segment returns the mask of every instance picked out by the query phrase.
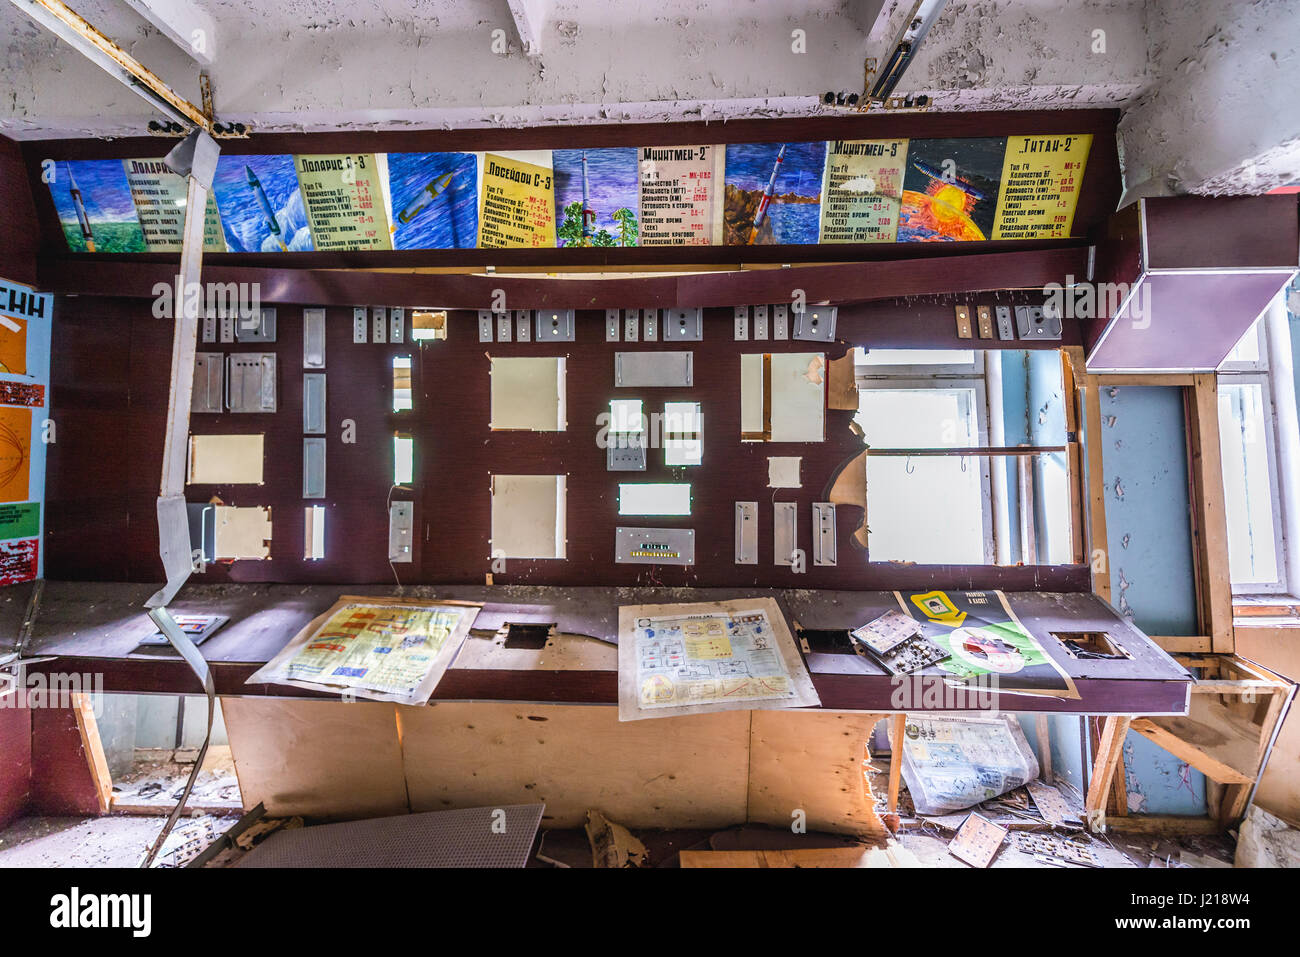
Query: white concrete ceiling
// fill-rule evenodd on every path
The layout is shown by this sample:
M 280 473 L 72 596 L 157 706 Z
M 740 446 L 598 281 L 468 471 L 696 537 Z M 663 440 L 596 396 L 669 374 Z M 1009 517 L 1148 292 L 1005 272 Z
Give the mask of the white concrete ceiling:
M 825 91 L 862 91 L 864 57 L 884 55 L 914 0 L 215 0 L 69 0 L 69 5 L 196 104 L 200 68 L 212 76 L 217 117 L 263 131 L 448 128 L 817 115 Z M 1128 108 L 1121 133 L 1125 162 L 1156 193 L 1176 189 L 1239 190 L 1246 175 L 1256 187 L 1300 177 L 1300 100 L 1291 91 L 1300 66 L 1300 19 L 1291 0 L 951 0 L 896 93 L 930 93 L 936 110 L 1072 108 L 1107 105 Z M 139 135 L 156 116 L 147 104 L 2 0 L 0 30 L 7 39 L 0 79 L 0 133 L 19 139 Z M 183 40 L 195 24 L 204 24 L 204 50 L 197 57 Z

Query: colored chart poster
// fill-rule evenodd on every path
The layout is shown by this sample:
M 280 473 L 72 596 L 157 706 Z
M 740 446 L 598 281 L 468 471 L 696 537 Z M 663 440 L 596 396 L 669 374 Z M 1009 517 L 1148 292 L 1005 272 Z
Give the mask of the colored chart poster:
M 121 160 L 55 162 L 49 187 L 69 250 L 95 252 L 143 252 L 147 249 L 126 175 Z
M 1064 238 L 1069 236 L 1093 134 L 1014 136 L 1008 138 L 1002 172 L 1001 192 L 992 239 L 1023 239 Z
M 314 248 L 293 155 L 224 155 L 219 158 L 213 184 L 213 190 L 229 252 L 309 251 Z
M 454 249 L 475 247 L 478 228 L 477 158 L 471 153 L 388 153 L 387 160 L 391 206 L 390 219 L 393 249 Z
M 387 218 L 384 191 L 385 178 L 375 154 L 321 154 L 295 156 L 298 180 L 306 210 L 314 249 L 322 251 L 392 250 L 392 243 Z
M 988 239 L 992 233 L 1006 143 L 1006 138 L 968 138 L 964 139 L 911 140 L 909 147 L 897 238 L 899 242 L 978 241 Z
M 726 147 L 725 193 L 724 204 L 726 245 L 813 244 L 818 242 L 821 192 L 826 152 L 825 142 L 775 144 L 733 144 Z
M 31 462 L 32 424 L 32 411 L 28 408 L 0 407 L 0 502 L 20 502 L 28 500 Z
M 951 657 L 933 667 L 951 674 L 964 681 L 988 675 L 996 678 L 995 690 L 999 693 L 1034 694 L 1074 699 L 1079 697 L 1073 680 L 1044 650 L 1036 638 L 1025 629 L 1013 612 L 1001 591 L 937 591 L 894 593 L 903 610 L 922 624 L 923 634 L 950 653 Z
M 466 636 L 481 606 L 464 604 L 343 597 L 327 612 L 310 623 L 280 653 L 247 680 L 251 683 L 277 683 L 309 688 L 349 692 L 361 697 L 411 704 L 425 704 Z
M 640 241 L 643 246 L 685 246 L 722 244 L 722 175 L 724 171 L 725 149 L 714 144 L 690 147 L 644 147 L 639 152 L 639 175 Z
M 560 246 L 637 246 L 639 233 L 637 151 L 634 147 L 584 150 L 556 150 L 552 152 L 557 218 L 557 241 Z
M 908 149 L 908 139 L 868 141 L 828 141 L 822 197 L 820 243 L 895 242 L 902 194 L 903 176 Z
M 478 247 L 483 248 L 546 248 L 555 246 L 554 179 L 548 152 L 534 151 L 522 154 L 483 154 L 482 165 Z
M 621 721 L 714 711 L 815 706 L 821 703 L 778 606 L 772 598 L 708 603 L 626 606 L 619 608 L 619 717 Z
M 169 170 L 160 159 L 128 159 L 122 161 L 146 247 L 151 252 L 178 252 L 182 249 L 188 187 L 188 179 Z M 227 251 L 215 199 L 209 191 L 204 222 L 204 251 Z
M 17 375 L 25 375 L 27 371 L 27 344 L 28 324 L 26 319 L 0 314 L 0 373 L 7 373 Z

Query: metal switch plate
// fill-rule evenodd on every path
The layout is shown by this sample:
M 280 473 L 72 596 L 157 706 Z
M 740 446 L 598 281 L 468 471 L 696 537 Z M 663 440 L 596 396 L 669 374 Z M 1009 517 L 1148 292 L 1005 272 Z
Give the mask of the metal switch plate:
M 219 330 L 219 341 L 224 344 L 234 343 L 235 339 L 235 318 L 228 316 L 218 318 Z
M 658 319 L 658 310 L 654 309 L 647 309 L 642 311 L 643 323 L 643 337 L 645 341 L 658 341 L 658 331 L 659 324 Z
M 387 333 L 388 329 L 387 316 L 387 311 L 385 307 L 373 307 L 372 312 L 372 341 L 377 344 L 381 344 L 387 342 Z
M 515 324 L 516 340 L 519 342 L 529 342 L 532 338 L 531 321 L 527 310 L 518 310 L 515 314 Z
M 238 342 L 271 343 L 276 342 L 277 311 L 275 307 L 263 307 L 257 315 L 248 314 L 239 316 L 236 329 L 236 338 Z
M 640 310 L 632 309 L 624 311 L 624 341 L 631 342 L 639 341 L 640 315 Z
M 700 341 L 702 337 L 702 308 L 680 308 L 665 310 L 663 319 L 664 325 L 663 335 L 664 341 Z
M 814 502 L 812 506 L 813 538 L 813 564 L 819 566 L 835 566 L 837 562 L 836 519 L 836 507 L 834 503 Z
M 976 310 L 976 322 L 978 337 L 982 339 L 991 339 L 994 335 L 994 328 L 991 307 L 984 305 L 977 305 Z
M 513 314 L 507 311 L 497 314 L 496 318 L 497 334 L 496 338 L 498 342 L 512 342 Z
M 693 383 L 693 352 L 615 352 L 615 387 L 691 387 Z
M 575 335 L 575 309 L 540 309 L 534 311 L 536 324 L 535 339 L 539 342 L 573 342 Z
M 492 314 L 489 310 L 478 310 L 479 338 L 479 342 L 493 342 L 493 330 L 494 326 Z
M 399 344 L 404 342 L 405 322 L 404 309 L 400 308 L 394 308 L 390 310 L 389 323 L 389 342 Z
M 787 340 L 789 337 L 789 325 L 788 321 L 789 311 L 789 306 L 784 304 L 779 304 L 772 307 L 773 337 L 776 340 Z
M 607 309 L 605 313 L 605 341 L 610 342 L 617 342 L 620 338 L 620 327 L 621 321 L 619 309 Z
M 607 453 L 607 471 L 644 471 L 646 467 L 646 451 L 643 440 L 640 435 L 634 433 L 618 434 L 611 433 L 608 438 Z
M 1011 307 L 999 305 L 995 307 L 995 315 L 998 338 L 1005 341 L 1014 340 L 1015 336 Z
M 834 341 L 837 315 L 837 306 L 808 306 L 801 312 L 796 313 L 793 334 L 793 338 L 797 340 L 829 342 Z
M 224 357 L 223 353 L 199 352 L 196 356 L 196 366 L 192 392 L 191 413 L 221 413 L 224 409 L 223 402 L 224 390 Z
M 353 323 L 354 321 L 353 338 L 353 343 L 363 343 L 367 342 L 368 318 L 368 312 L 366 308 L 362 307 L 354 307 Z
M 677 565 L 682 566 L 693 565 L 695 560 L 695 542 L 693 529 L 670 528 L 646 528 L 616 527 L 616 563 Z
M 201 338 L 203 343 L 215 343 L 217 339 L 217 320 L 215 316 L 206 316 L 202 321 L 202 331 Z
M 769 312 L 768 306 L 762 305 L 754 307 L 753 330 L 753 338 L 756 340 L 767 340 L 769 336 L 768 316 Z
M 1017 330 L 1020 340 L 1060 340 L 1062 333 L 1062 319 L 1039 306 L 1015 306 L 1015 313 Z
M 749 308 L 746 306 L 736 306 L 734 309 L 734 340 L 739 341 L 744 341 L 749 339 Z
M 735 564 L 755 565 L 758 561 L 758 502 L 735 502 Z
M 389 561 L 393 563 L 408 563 L 413 561 L 413 516 L 414 506 L 412 502 L 394 502 L 390 504 L 389 527 Z
M 326 439 L 322 437 L 304 437 L 303 442 L 303 499 L 319 499 L 325 497 L 326 489 L 325 481 L 326 463 Z
M 277 407 L 276 386 L 276 355 L 272 353 L 238 353 L 228 356 L 226 375 L 227 407 L 231 413 L 274 413 Z
M 303 433 L 310 435 L 324 435 L 326 430 L 326 373 L 303 373 Z
M 971 318 L 971 313 L 968 305 L 955 305 L 955 314 L 957 337 L 963 339 L 971 339 L 973 334 Z
M 797 548 L 797 505 L 792 502 L 776 502 L 774 506 L 774 564 L 781 566 L 793 566 L 795 549 Z
M 304 335 L 303 367 L 307 369 L 320 369 L 325 367 L 325 308 L 311 308 L 303 310 Z

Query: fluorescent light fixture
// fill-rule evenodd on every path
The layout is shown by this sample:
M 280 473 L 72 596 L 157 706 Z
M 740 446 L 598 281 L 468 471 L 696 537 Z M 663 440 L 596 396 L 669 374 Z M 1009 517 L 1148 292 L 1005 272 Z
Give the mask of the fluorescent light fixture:
M 619 515 L 669 516 L 674 515 L 688 516 L 691 512 L 691 487 L 689 483 L 620 483 L 619 488 Z

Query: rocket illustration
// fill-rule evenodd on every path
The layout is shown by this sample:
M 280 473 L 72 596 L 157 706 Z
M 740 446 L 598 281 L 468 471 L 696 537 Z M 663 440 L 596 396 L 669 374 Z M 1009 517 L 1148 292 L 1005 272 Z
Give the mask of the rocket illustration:
M 455 171 L 453 170 L 429 182 L 399 214 L 398 218 L 402 224 L 407 224 L 425 209 L 440 195 L 447 190 L 455 176 Z
M 756 241 L 759 231 L 774 193 L 775 184 L 778 177 L 786 149 L 787 144 L 782 144 L 773 168 L 771 176 L 758 206 L 747 243 L 751 245 Z
M 915 169 L 933 180 L 943 182 L 948 185 L 954 186 L 971 196 L 978 202 L 986 198 L 985 194 L 964 180 L 950 174 L 946 174 L 936 167 L 921 160 L 914 160 L 912 164 Z
M 583 149 L 581 157 L 582 179 L 582 220 L 581 229 L 582 245 L 587 246 L 591 245 L 592 229 L 596 214 L 589 206 L 588 175 L 588 166 L 587 151 Z
M 69 180 L 69 190 L 78 220 L 79 227 L 87 247 L 87 251 L 92 252 L 96 251 L 94 240 L 87 213 L 84 204 L 82 194 L 74 178 L 70 164 L 66 164 Z
M 267 196 L 257 176 L 250 166 L 246 165 L 246 171 L 247 183 L 262 214 L 266 220 L 271 233 L 276 239 L 282 250 L 288 251 L 283 237 L 281 228 Z

